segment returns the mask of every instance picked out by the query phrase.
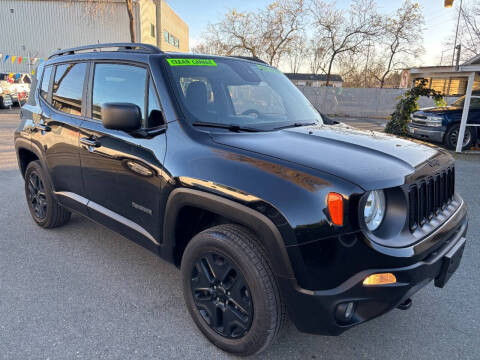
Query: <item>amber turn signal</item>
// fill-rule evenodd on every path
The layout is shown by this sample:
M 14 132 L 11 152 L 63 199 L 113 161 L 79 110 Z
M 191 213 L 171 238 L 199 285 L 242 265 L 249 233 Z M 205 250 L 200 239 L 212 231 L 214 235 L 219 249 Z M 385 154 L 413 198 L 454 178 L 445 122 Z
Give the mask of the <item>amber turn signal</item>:
M 330 192 L 328 195 L 327 200 L 328 209 L 330 214 L 331 221 L 336 225 L 341 226 L 343 226 L 343 199 L 342 195 L 334 192 Z
M 377 274 L 373 274 L 364 279 L 363 284 L 364 285 L 366 286 L 383 285 L 396 283 L 396 278 L 394 274 L 390 273 L 379 273 Z

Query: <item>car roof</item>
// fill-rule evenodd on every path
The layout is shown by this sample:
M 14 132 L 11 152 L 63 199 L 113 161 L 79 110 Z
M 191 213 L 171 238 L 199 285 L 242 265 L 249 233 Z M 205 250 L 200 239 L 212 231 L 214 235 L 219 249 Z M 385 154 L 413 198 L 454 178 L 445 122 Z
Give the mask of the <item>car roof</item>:
M 176 56 L 182 57 L 203 58 L 220 58 L 237 59 L 242 61 L 246 61 L 267 64 L 260 59 L 254 57 L 240 56 L 222 56 L 218 55 L 177 52 L 164 52 L 154 46 L 146 44 L 130 43 L 110 43 L 106 44 L 96 44 L 78 47 L 69 49 L 59 50 L 51 55 L 44 65 L 48 65 L 65 62 L 95 60 L 105 60 L 128 61 L 144 63 L 148 63 L 150 57 L 161 58 Z M 106 51 L 100 51 L 105 48 L 110 49 Z M 116 48 L 119 50 L 111 50 L 111 48 Z

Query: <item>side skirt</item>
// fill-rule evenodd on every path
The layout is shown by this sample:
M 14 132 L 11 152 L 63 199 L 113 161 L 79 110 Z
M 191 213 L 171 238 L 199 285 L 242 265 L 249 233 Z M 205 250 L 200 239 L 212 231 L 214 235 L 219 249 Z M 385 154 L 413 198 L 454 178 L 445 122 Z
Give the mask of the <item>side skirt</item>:
M 110 229 L 148 249 L 159 255 L 159 242 L 145 229 L 134 222 L 86 198 L 74 193 L 68 192 L 55 192 L 55 195 L 60 203 L 64 206 L 87 217 L 93 221 Z

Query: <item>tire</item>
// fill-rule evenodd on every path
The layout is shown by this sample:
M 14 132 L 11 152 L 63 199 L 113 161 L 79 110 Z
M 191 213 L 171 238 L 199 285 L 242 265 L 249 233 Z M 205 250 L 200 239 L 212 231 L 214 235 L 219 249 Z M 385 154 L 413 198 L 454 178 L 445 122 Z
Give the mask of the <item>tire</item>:
M 447 148 L 451 150 L 455 150 L 459 131 L 460 127 L 459 123 L 454 125 L 450 126 L 444 136 L 444 144 Z M 476 140 L 475 133 L 471 127 L 466 127 L 464 141 L 467 139 L 467 142 L 463 144 L 462 149 L 464 150 L 468 149 L 475 144 Z
M 40 226 L 44 228 L 53 228 L 61 226 L 67 223 L 71 217 L 71 212 L 59 205 L 52 195 L 52 192 L 47 180 L 43 168 L 38 160 L 29 163 L 25 173 L 25 193 L 30 212 L 35 222 Z
M 238 225 L 228 224 L 213 227 L 198 234 L 189 242 L 183 254 L 181 267 L 184 297 L 189 312 L 200 331 L 214 344 L 223 350 L 241 356 L 258 354 L 272 344 L 281 332 L 286 320 L 286 311 L 266 253 L 254 234 L 248 229 Z

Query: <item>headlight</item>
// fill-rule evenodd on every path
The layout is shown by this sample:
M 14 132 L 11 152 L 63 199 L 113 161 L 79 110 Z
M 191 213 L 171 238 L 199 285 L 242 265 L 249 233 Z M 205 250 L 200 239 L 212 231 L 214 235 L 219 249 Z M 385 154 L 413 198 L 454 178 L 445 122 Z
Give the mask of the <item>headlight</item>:
M 367 227 L 370 231 L 376 230 L 380 225 L 385 215 L 385 202 L 386 204 L 385 197 L 383 190 L 375 190 L 370 192 L 367 198 L 364 208 L 364 220 Z
M 442 125 L 443 117 L 435 116 L 427 116 L 427 117 L 425 120 L 425 124 L 426 126 L 437 127 L 441 127 Z

